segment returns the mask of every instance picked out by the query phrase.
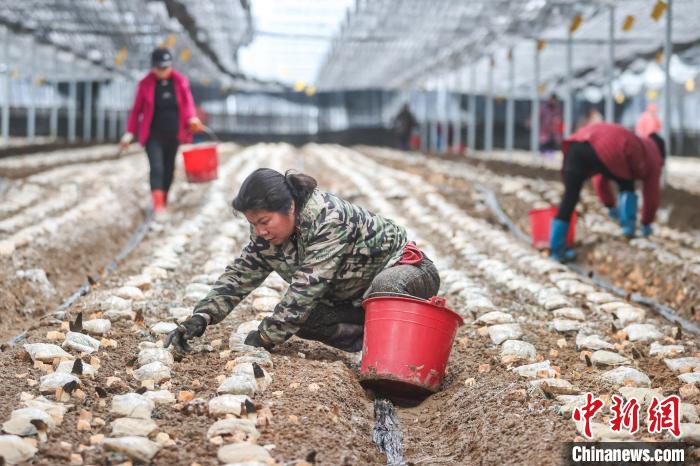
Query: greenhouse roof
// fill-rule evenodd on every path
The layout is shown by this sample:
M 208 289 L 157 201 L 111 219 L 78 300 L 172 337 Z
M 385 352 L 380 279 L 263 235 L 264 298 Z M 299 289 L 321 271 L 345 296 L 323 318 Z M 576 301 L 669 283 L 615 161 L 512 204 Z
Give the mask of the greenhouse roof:
M 566 77 L 566 53 L 568 36 L 571 28 L 574 87 L 583 88 L 589 84 L 600 85 L 606 75 L 609 62 L 608 46 L 612 11 L 616 84 L 631 82 L 630 73 L 643 77 L 658 57 L 665 40 L 664 2 L 653 0 L 526 0 L 522 1 L 490 0 L 461 1 L 457 0 L 401 0 L 379 1 L 359 0 L 333 41 L 317 79 L 319 89 L 377 88 L 422 89 L 436 87 L 438 82 L 450 88 L 485 92 L 487 85 L 485 77 L 490 63 L 494 68 L 494 93 L 506 93 L 508 84 L 509 56 L 513 57 L 515 69 L 515 94 L 530 95 L 535 73 L 535 56 L 539 49 L 540 78 L 544 92 L 556 91 Z M 700 0 L 674 0 L 672 6 L 672 40 L 677 57 L 672 62 L 672 78 L 679 80 L 698 71 L 700 32 L 696 23 L 700 10 Z M 471 83 L 468 69 L 477 66 L 476 83 Z
M 248 0 L 199 0 L 192 2 L 177 0 L 148 1 L 140 0 L 5 0 L 0 11 L 0 25 L 10 31 L 9 40 L 10 65 L 16 73 L 39 74 L 79 79 L 85 77 L 122 75 L 138 79 L 150 66 L 150 53 L 156 46 L 163 45 L 173 49 L 176 67 L 183 70 L 193 80 L 231 85 L 247 79 L 240 71 L 237 61 L 238 49 L 252 40 L 253 28 Z M 43 59 L 37 60 L 36 53 Z

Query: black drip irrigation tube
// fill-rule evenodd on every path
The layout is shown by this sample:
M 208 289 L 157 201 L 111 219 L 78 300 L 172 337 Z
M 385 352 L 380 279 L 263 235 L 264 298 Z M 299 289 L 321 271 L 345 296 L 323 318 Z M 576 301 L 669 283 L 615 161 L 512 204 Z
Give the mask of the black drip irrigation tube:
M 490 210 L 496 217 L 499 222 L 500 223 L 505 226 L 519 239 L 525 242 L 529 242 L 529 237 L 514 224 L 508 216 L 501 208 L 499 203 L 493 191 L 482 185 L 478 184 L 476 187 L 477 191 L 485 196 L 485 201 Z
M 387 466 L 404 466 L 407 464 L 404 460 L 403 455 L 403 436 L 396 413 L 394 405 L 388 399 L 376 398 L 374 404 L 375 426 L 373 432 L 373 441 L 378 447 L 380 451 L 386 454 L 387 458 Z
M 126 257 L 138 246 L 145 236 L 148 230 L 153 217 L 153 213 L 150 209 L 146 211 L 146 216 L 129 238 L 125 244 L 115 257 L 110 260 L 99 277 L 95 278 L 90 277 L 87 282 L 84 283 L 59 306 L 53 313 L 55 315 L 65 311 L 79 298 L 89 293 L 94 285 L 100 281 L 108 277 L 118 266 L 118 262 L 122 260 Z
M 53 312 L 42 315 L 42 319 L 52 316 L 59 316 L 77 301 L 81 297 L 86 295 L 91 291 L 93 286 L 109 276 L 118 266 L 118 262 L 122 260 L 126 257 L 138 246 L 145 236 L 148 230 L 153 217 L 153 212 L 150 209 L 146 211 L 145 217 L 128 239 L 117 255 L 112 258 L 104 268 L 102 273 L 97 277 L 88 276 L 88 280 L 84 283 L 59 306 Z M 24 330 L 7 342 L 9 346 L 14 346 L 26 338 L 28 331 Z
M 700 327 L 677 314 L 675 310 L 668 306 L 652 299 L 638 294 L 630 294 L 606 280 L 595 275 L 593 271 L 579 265 L 569 263 L 565 265 L 570 269 L 581 276 L 589 278 L 598 286 L 618 296 L 648 307 L 664 318 L 680 327 L 684 330 L 697 336 L 700 336 Z M 476 187 L 477 191 L 484 195 L 486 204 L 501 224 L 508 228 L 514 236 L 521 240 L 529 243 L 529 237 L 516 226 L 502 209 L 493 191 L 479 183 Z

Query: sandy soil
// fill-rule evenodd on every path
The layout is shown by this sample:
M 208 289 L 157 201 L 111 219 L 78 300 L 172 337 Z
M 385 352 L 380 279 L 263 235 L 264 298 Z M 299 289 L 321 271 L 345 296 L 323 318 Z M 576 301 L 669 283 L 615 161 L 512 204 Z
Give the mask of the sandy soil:
M 499 349 L 474 319 L 482 313 L 466 312 L 464 301 L 450 295 L 447 303 L 465 317 L 466 323 L 458 331 L 442 390 L 414 407 L 398 407 L 407 464 L 451 464 L 560 464 L 559 445 L 580 438 L 569 417 L 559 414 L 559 403 L 510 369 L 521 363 L 502 362 Z M 259 157 L 250 159 L 239 171 L 265 166 L 281 169 L 301 168 L 318 179 L 322 188 L 341 194 L 362 205 L 375 205 L 400 212 L 417 237 L 430 243 L 444 268 L 461 271 L 487 294 L 496 308 L 513 316 L 523 330 L 522 340 L 535 345 L 537 361 L 550 360 L 558 378 L 568 380 L 582 392 L 590 391 L 607 398 L 617 389 L 599 378 L 605 368 L 588 365 L 584 354 L 575 348 L 575 333 L 554 331 L 548 326 L 552 316 L 527 291 L 510 289 L 505 282 L 494 281 L 450 242 L 458 232 L 448 218 L 438 225 L 422 222 L 418 213 L 405 210 L 402 197 L 382 191 L 382 177 L 397 177 L 400 171 L 379 173 L 371 164 L 377 162 L 415 176 L 469 216 L 487 221 L 491 228 L 502 231 L 480 199 L 473 180 L 427 169 L 419 158 L 400 164 L 376 154 L 365 160 L 361 153 L 330 146 L 312 146 L 300 149 L 261 144 Z M 364 391 L 358 381 L 356 356 L 295 338 L 273 351 L 272 384 L 253 400 L 258 410 L 271 410 L 270 422 L 260 425 L 258 444 L 267 446 L 278 464 L 359 465 L 386 465 L 386 458 L 371 441 L 374 424 L 372 394 Z M 27 465 L 70 465 L 70 453 L 81 452 L 84 464 L 108 465 L 123 462 L 124 457 L 90 445 L 90 435 L 111 432 L 110 396 L 140 390 L 140 385 L 131 375 L 140 342 L 158 340 L 148 332 L 148 325 L 163 319 L 170 306 L 191 306 L 184 297 L 184 289 L 205 268 L 221 224 L 233 218 L 229 210 L 221 211 L 217 220 L 194 232 L 179 257 L 181 266 L 158 285 L 154 297 L 134 306 L 145 316 L 145 326 L 132 321 L 115 322 L 107 338 L 116 339 L 117 347 L 97 351 L 101 366 L 94 380 L 84 379 L 85 400 L 71 400 L 76 406 Z M 120 207 L 129 220 L 90 218 L 57 235 L 67 245 L 59 250 L 50 249 L 51 242 L 21 249 L 1 269 L 9 281 L 20 268 L 43 267 L 58 295 L 42 301 L 19 283 L 8 286 L 12 304 L 1 309 L 3 337 L 30 326 L 25 342 L 45 342 L 47 331 L 59 330 L 62 320 L 27 318 L 30 299 L 36 309 L 49 308 L 118 249 L 142 215 L 143 197 L 127 185 L 119 191 Z M 196 351 L 174 362 L 173 377 L 166 387 L 175 394 L 188 389 L 205 402 L 214 396 L 231 355 L 220 353 L 239 324 L 257 317 L 248 299 L 221 323 L 211 327 L 196 343 Z M 207 199 L 207 186 L 188 186 L 179 179 L 171 214 L 162 229 L 152 230 L 133 254 L 126 258 L 112 275 L 72 307 L 70 318 L 82 311 L 86 317 L 101 313 L 101 302 L 149 263 L 153 252 L 171 232 L 197 213 Z M 162 448 L 152 463 L 158 465 L 216 465 L 218 445 L 209 442 L 205 434 L 214 419 L 196 402 L 159 406 L 152 415 L 160 430 L 175 440 L 175 446 Z M 568 296 L 587 316 L 586 328 L 598 332 L 651 379 L 651 385 L 667 394 L 678 393 L 682 385 L 659 357 L 649 357 L 647 345 L 629 341 L 615 329 L 612 318 L 593 308 L 583 296 Z M 0 419 L 5 420 L 18 405 L 21 392 L 39 393 L 33 384 L 45 373 L 29 364 L 20 345 L 0 351 L 0 377 L 9 382 L 0 393 Z M 620 271 L 610 269 L 605 275 L 630 287 L 634 282 L 627 275 L 639 253 L 626 243 L 601 235 L 600 241 L 582 246 L 584 263 L 595 263 L 600 274 L 608 262 L 595 256 L 612 257 Z M 639 292 L 650 293 L 649 287 L 659 288 L 656 297 L 674 306 L 665 284 L 679 279 L 675 268 L 656 269 L 649 275 L 640 270 Z M 474 243 L 482 255 L 502 262 L 541 286 L 551 286 L 548 276 L 524 269 L 516 260 L 488 243 Z M 672 326 L 650 313 L 647 320 L 666 332 L 663 342 L 684 344 L 690 357 L 698 354 L 698 339 L 690 335 L 672 337 Z M 521 226 L 527 205 L 511 194 L 497 193 L 508 214 Z M 87 409 L 106 422 L 87 431 L 76 430 L 79 409 Z M 134 160 L 105 162 L 107 172 L 117 172 L 121 164 L 143 164 Z M 428 206 L 427 194 L 413 186 L 415 203 Z M 360 177 L 349 179 L 341 162 L 350 164 Z M 108 376 L 122 378 L 123 384 L 106 389 Z M 700 404 L 700 397 L 683 399 L 689 404 Z M 480 168 L 485 178 L 501 176 Z M 89 194 L 92 184 L 87 180 L 82 192 Z M 115 174 L 115 190 L 124 182 Z M 227 181 L 233 190 L 236 172 Z M 94 247 L 85 250 L 88 241 L 94 241 Z M 63 281 L 55 279 L 59 273 L 66 274 Z M 234 238 L 237 249 L 244 243 Z M 71 443 L 66 451 L 61 442 Z M 619 258 L 629 256 L 629 264 Z

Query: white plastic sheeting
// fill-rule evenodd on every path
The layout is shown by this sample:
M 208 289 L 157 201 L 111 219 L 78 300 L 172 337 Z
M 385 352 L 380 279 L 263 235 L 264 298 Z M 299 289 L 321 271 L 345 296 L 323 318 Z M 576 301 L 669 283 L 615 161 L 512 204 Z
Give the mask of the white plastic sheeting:
M 184 70 L 192 80 L 219 81 L 223 84 L 231 84 L 237 75 L 236 52 L 240 46 L 250 42 L 253 33 L 248 2 L 239 0 L 200 0 L 193 2 L 170 0 L 144 2 L 139 0 L 5 0 L 0 11 L 0 24 L 10 31 L 10 55 L 7 60 L 0 49 L 0 59 L 4 69 L 10 68 L 14 78 L 40 74 L 57 79 L 99 79 L 116 74 L 122 74 L 137 79 L 150 67 L 150 53 L 157 45 L 166 45 L 173 50 L 177 67 Z
M 655 2 L 650 0 L 630 0 L 610 2 L 588 0 L 568 1 L 555 0 L 503 1 L 440 1 L 395 0 L 379 2 L 360 1 L 334 42 L 318 77 L 319 88 L 427 88 L 432 77 L 441 76 L 449 79 L 451 89 L 486 94 L 488 85 L 486 77 L 489 61 L 493 57 L 495 94 L 505 95 L 508 87 L 508 51 L 512 50 L 517 72 L 515 76 L 515 92 L 518 97 L 530 97 L 534 75 L 534 59 L 538 40 L 542 40 L 540 82 L 545 84 L 540 92 L 561 91 L 566 73 L 566 40 L 571 21 L 578 14 L 582 15 L 582 23 L 572 36 L 574 42 L 572 61 L 575 88 L 581 89 L 590 84 L 599 86 L 605 81 L 608 63 L 608 34 L 610 22 L 610 4 L 615 8 L 614 20 L 616 77 L 629 67 L 636 58 L 641 58 L 644 66 L 653 59 L 664 43 L 664 19 L 653 21 L 651 12 Z M 700 0 L 673 0 L 673 43 L 685 48 L 700 43 L 700 31 L 697 27 Z M 672 62 L 672 76 L 677 82 L 699 70 L 676 57 Z M 477 66 L 478 78 L 474 84 L 464 78 L 469 67 Z M 627 31 L 621 30 L 627 16 L 634 16 L 634 25 Z M 653 87 L 658 85 L 658 76 L 653 77 Z

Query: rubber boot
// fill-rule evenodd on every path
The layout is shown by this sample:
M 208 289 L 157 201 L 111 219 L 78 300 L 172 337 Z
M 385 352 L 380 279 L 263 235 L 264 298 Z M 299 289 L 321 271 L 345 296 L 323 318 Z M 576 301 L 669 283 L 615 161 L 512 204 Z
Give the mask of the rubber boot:
M 619 194 L 619 205 L 620 223 L 623 235 L 628 238 L 635 237 L 637 216 L 637 207 L 638 199 L 636 193 L 629 191 L 624 191 Z
M 165 192 L 161 190 L 151 190 L 152 204 L 153 213 L 157 213 L 163 211 L 165 207 Z
M 616 208 L 617 218 L 615 218 L 619 224 L 621 221 L 622 215 L 622 211 L 623 207 L 622 206 L 623 199 L 622 195 L 625 192 L 621 191 L 617 193 L 617 204 Z
M 576 255 L 574 250 L 567 247 L 567 235 L 569 226 L 569 222 L 568 222 L 555 218 L 552 221 L 550 229 L 550 257 L 560 262 L 568 262 L 576 259 Z

